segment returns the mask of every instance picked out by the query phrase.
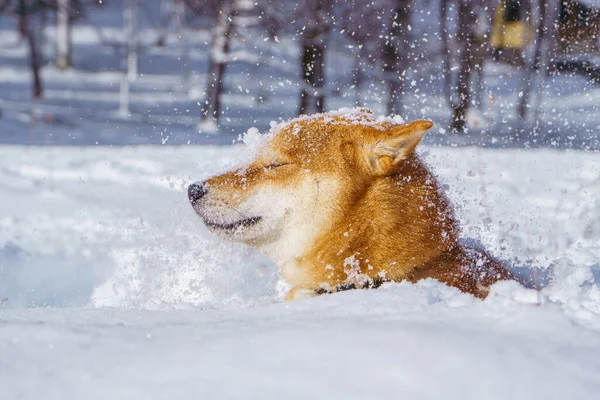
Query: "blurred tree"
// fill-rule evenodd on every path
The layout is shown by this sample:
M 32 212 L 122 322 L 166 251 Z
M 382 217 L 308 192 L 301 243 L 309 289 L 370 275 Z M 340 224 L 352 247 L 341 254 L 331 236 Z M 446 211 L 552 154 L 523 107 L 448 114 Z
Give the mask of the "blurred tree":
M 412 0 L 393 0 L 389 6 L 393 11 L 390 20 L 387 25 L 387 31 L 384 37 L 385 41 L 383 48 L 382 60 L 384 73 L 388 88 L 388 98 L 386 108 L 387 114 L 400 114 L 402 107 L 402 100 L 404 89 L 404 83 L 405 73 L 408 68 L 410 48 L 410 27 L 412 7 L 416 6 Z
M 173 0 L 174 2 L 173 10 L 175 26 L 179 40 L 181 44 L 182 79 L 182 85 L 187 88 L 189 88 L 189 79 L 190 75 L 189 60 L 190 49 L 188 37 L 187 20 L 187 14 L 188 10 L 186 6 L 185 0 Z
M 39 31 L 34 28 L 33 17 L 39 13 L 43 9 L 49 6 L 42 0 L 0 0 L 0 13 L 6 14 L 17 19 L 17 28 L 21 37 L 26 40 L 29 50 L 29 63 L 33 78 L 32 93 L 34 100 L 38 100 L 42 98 L 43 90 L 40 74 L 40 70 L 43 62 L 40 51 L 38 37 Z
M 353 0 L 346 3 L 346 8 L 341 9 L 340 27 L 342 28 L 341 32 L 347 40 L 353 43 L 349 46 L 353 50 L 354 62 L 352 69 L 352 86 L 355 92 L 355 105 L 359 106 L 363 105 L 362 94 L 362 86 L 366 78 L 365 69 L 365 64 L 371 65 L 375 62 L 373 54 L 376 49 L 376 43 L 378 39 L 378 32 L 372 32 L 371 22 L 374 20 L 373 14 L 377 12 L 371 7 L 365 7 L 365 2 L 358 0 Z M 370 55 L 369 49 L 374 50 Z M 358 16 L 362 13 L 362 18 Z
M 482 0 L 478 7 L 474 10 L 475 24 L 475 29 L 473 59 L 474 70 L 472 72 L 472 97 L 471 102 L 474 107 L 482 112 L 485 87 L 484 76 L 484 67 L 486 62 L 490 57 L 492 53 L 492 49 L 489 42 L 492 28 L 493 8 L 496 2 L 495 0 Z
M 549 13 L 548 0 L 534 0 L 538 4 L 535 4 L 538 14 L 538 20 L 535 26 L 534 43 L 534 50 L 530 61 L 526 66 L 526 70 L 523 75 L 519 102 L 517 108 L 517 115 L 522 120 L 526 120 L 530 107 L 532 91 L 536 86 L 540 73 L 543 73 L 542 68 L 545 63 L 542 51 L 543 46 L 546 44 L 546 38 L 549 30 L 548 23 L 550 17 Z
M 79 18 L 84 16 L 85 11 L 89 8 L 102 6 L 103 2 L 76 0 L 43 0 L 46 5 L 56 11 L 56 41 L 55 64 L 59 70 L 64 70 L 69 69 L 72 65 L 73 40 L 72 31 L 73 23 Z
M 333 20 L 332 15 L 332 0 L 304 0 L 304 4 L 301 4 L 303 11 L 301 21 L 302 26 L 300 30 L 301 40 L 301 58 L 302 74 L 304 85 L 300 94 L 300 103 L 298 114 L 307 114 L 313 112 L 323 113 L 325 109 L 325 54 Z
M 157 25 L 160 34 L 156 41 L 156 45 L 160 47 L 164 47 L 172 27 L 179 41 L 181 52 L 180 58 L 182 67 L 181 71 L 182 87 L 189 91 L 190 66 L 189 63 L 191 47 L 190 49 L 189 27 L 188 21 L 191 14 L 197 15 L 197 10 L 193 7 L 200 7 L 200 4 L 194 1 L 182 0 L 160 0 L 159 21 Z
M 136 81 L 138 74 L 138 45 L 137 41 L 138 31 L 138 9 L 139 7 L 138 0 L 123 0 L 123 25 L 124 35 L 126 42 L 126 62 L 125 64 L 127 77 L 129 81 Z
M 355 61 L 353 68 L 353 82 L 357 95 L 356 105 L 362 104 L 359 93 L 361 85 L 370 73 L 364 70 L 375 71 L 374 64 L 380 64 L 383 75 L 375 74 L 376 78 L 382 80 L 387 88 L 386 110 L 388 114 L 400 114 L 403 108 L 403 97 L 405 90 L 404 84 L 410 64 L 410 58 L 414 50 L 414 42 L 411 32 L 411 26 L 414 10 L 422 4 L 412 0 L 353 0 L 348 2 L 336 2 L 335 7 L 336 25 L 342 27 L 342 32 L 347 40 L 353 43 L 352 47 L 357 49 L 354 55 Z
M 124 0 L 122 4 L 123 10 L 123 32 L 126 42 L 122 60 L 122 70 L 123 74 L 121 78 L 120 89 L 119 114 L 123 117 L 128 117 L 130 113 L 129 107 L 130 99 L 130 83 L 137 79 L 138 68 L 137 19 L 138 19 L 137 8 L 137 0 Z
M 71 15 L 70 17 L 71 9 L 71 0 L 56 0 L 57 4 L 56 25 L 56 57 L 55 61 L 58 69 L 63 70 L 67 69 L 71 66 L 72 58 Z
M 234 27 L 234 19 L 239 12 L 238 8 L 234 6 L 236 1 L 223 1 L 219 10 L 215 27 L 212 32 L 210 53 L 209 56 L 209 68 L 205 93 L 205 99 L 203 107 L 203 121 L 215 121 L 219 119 L 221 108 L 221 97 L 223 85 L 223 81 L 227 60 L 227 56 L 230 50 L 230 43 Z
M 193 0 L 186 0 L 186 4 L 194 13 L 214 22 L 211 31 L 211 42 L 210 46 L 208 75 L 205 90 L 205 95 L 202 107 L 201 129 L 214 130 L 221 113 L 221 98 L 223 90 L 223 83 L 227 64 L 238 57 L 232 57 L 230 53 L 232 37 L 238 32 L 258 23 L 258 3 L 245 0 L 215 0 L 211 1 Z
M 373 72 L 377 63 L 381 61 L 383 53 L 381 49 L 385 47 L 382 42 L 386 42 L 388 37 L 387 32 L 387 25 L 392 23 L 393 15 L 392 3 L 396 0 L 379 0 L 375 1 L 357 0 L 352 0 L 347 2 L 335 3 L 335 9 L 336 25 L 340 27 L 344 38 L 350 42 L 350 47 L 354 61 L 352 69 L 352 86 L 355 92 L 355 105 L 360 106 L 365 104 L 362 98 L 362 88 L 366 80 L 373 77 Z
M 266 29 L 269 36 L 275 36 L 280 33 L 288 34 L 299 41 L 300 49 L 300 55 L 299 60 L 302 84 L 299 101 L 298 114 L 305 114 L 315 112 L 323 112 L 325 108 L 325 84 L 326 80 L 325 73 L 326 52 L 331 32 L 335 22 L 334 12 L 343 14 L 350 2 L 331 0 L 260 0 L 255 3 L 259 12 L 259 22 Z
M 472 102 L 472 72 L 476 69 L 476 64 L 481 58 L 478 53 L 482 46 L 486 46 L 485 42 L 477 39 L 477 16 L 485 5 L 485 0 L 440 0 L 440 29 L 441 51 L 444 62 L 443 70 L 445 96 L 452 111 L 451 132 L 462 132 L 466 129 L 467 115 Z M 456 37 L 452 44 L 456 49 L 458 66 L 455 68 L 452 61 L 452 55 L 450 43 L 450 36 Z M 450 14 L 453 10 L 456 16 L 456 29 L 453 36 L 448 23 L 451 19 Z M 457 77 L 453 76 L 453 70 L 458 70 Z

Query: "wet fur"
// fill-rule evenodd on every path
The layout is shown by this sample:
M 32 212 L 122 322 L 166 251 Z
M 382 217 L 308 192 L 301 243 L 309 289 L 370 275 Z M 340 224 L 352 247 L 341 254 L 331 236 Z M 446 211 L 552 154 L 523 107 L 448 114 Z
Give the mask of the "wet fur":
M 499 280 L 511 279 L 511 275 L 500 262 L 483 250 L 467 247 L 458 241 L 458 225 L 451 206 L 433 175 L 413 151 L 432 123 L 427 120 L 398 125 L 387 120 L 380 122 L 362 109 L 357 116 L 347 117 L 342 114 L 328 114 L 292 121 L 277 128 L 273 137 L 250 166 L 213 177 L 204 183 L 208 194 L 192 204 L 209 228 L 227 239 L 242 242 L 256 247 L 274 259 L 281 269 L 282 277 L 293 287 L 286 299 L 291 299 L 317 295 L 317 291 L 336 291 L 340 285 L 354 284 L 358 288 L 378 280 L 411 281 L 433 278 L 481 298 L 487 297 L 488 286 Z M 211 223 L 231 224 L 235 219 L 258 218 L 252 225 L 228 230 L 211 229 Z M 366 123 L 356 122 L 362 117 Z

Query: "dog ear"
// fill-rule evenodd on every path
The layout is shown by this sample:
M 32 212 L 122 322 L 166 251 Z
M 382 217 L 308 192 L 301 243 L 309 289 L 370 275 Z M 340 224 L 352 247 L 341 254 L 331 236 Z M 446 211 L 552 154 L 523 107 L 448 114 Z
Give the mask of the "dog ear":
M 406 124 L 396 125 L 391 129 L 381 132 L 380 136 L 376 137 L 374 141 L 366 144 L 365 148 L 368 165 L 378 175 L 390 175 L 398 172 L 403 160 L 407 158 L 414 150 L 429 129 L 433 126 L 433 122 L 426 120 L 418 120 Z

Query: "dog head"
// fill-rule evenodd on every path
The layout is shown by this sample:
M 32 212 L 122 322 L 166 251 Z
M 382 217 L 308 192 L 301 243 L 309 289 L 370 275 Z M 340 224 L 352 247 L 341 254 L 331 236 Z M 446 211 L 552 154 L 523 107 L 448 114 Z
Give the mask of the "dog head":
M 367 109 L 340 111 L 299 118 L 280 124 L 270 131 L 268 140 L 250 165 L 191 185 L 188 191 L 189 198 L 196 212 L 204 221 L 209 230 L 228 240 L 245 243 L 263 250 L 277 261 L 300 255 L 305 248 L 338 219 L 343 218 L 345 210 L 360 199 L 362 193 L 376 180 L 397 174 L 406 158 L 411 154 L 426 132 L 434 124 L 426 119 L 403 124 L 391 119 L 376 118 Z

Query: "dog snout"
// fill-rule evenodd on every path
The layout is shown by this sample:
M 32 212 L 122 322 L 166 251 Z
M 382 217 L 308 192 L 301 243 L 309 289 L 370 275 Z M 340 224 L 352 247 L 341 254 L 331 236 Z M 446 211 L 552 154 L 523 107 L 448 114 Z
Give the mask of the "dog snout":
M 198 182 L 191 184 L 188 188 L 188 197 L 191 202 L 194 202 L 198 200 L 204 196 L 207 192 L 207 186 L 200 182 Z

